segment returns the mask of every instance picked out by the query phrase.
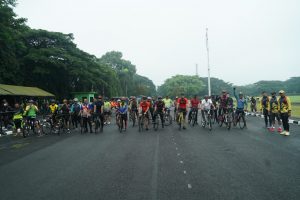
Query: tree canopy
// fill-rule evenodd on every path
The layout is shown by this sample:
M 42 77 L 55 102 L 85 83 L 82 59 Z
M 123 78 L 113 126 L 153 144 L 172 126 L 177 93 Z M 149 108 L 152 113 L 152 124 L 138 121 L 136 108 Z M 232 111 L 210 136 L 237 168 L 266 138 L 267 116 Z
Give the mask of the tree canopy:
M 132 95 L 144 92 L 150 95 L 155 94 L 155 87 L 152 81 L 145 77 L 139 76 L 136 72 L 136 68 L 129 60 L 124 60 L 121 52 L 112 51 L 107 53 L 100 58 L 89 54 L 79 49 L 74 42 L 74 38 L 73 34 L 69 34 L 32 29 L 25 24 L 26 19 L 22 18 L 18 18 L 13 9 L 16 4 L 16 0 L 0 0 L 0 66 L 0 83 L 11 84 L 39 87 L 55 94 L 58 98 L 71 97 L 71 92 L 86 91 L 93 91 L 108 96 Z

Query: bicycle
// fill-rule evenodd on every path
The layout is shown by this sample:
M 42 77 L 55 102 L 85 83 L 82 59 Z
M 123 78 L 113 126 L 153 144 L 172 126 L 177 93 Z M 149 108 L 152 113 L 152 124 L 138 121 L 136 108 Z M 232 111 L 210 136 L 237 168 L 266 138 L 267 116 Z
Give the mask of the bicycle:
M 153 123 L 153 127 L 155 131 L 157 131 L 161 120 L 164 118 L 164 113 L 162 119 L 160 113 L 156 113 L 155 115 L 156 115 L 155 119 Z M 162 121 L 162 127 L 164 127 L 164 123 Z
M 196 123 L 197 111 L 196 109 L 198 108 L 192 108 L 190 119 L 189 118 L 188 122 L 190 125 L 192 121 L 192 125 L 193 127 Z
M 149 125 L 149 121 L 146 116 L 147 113 L 143 113 L 141 114 L 140 115 L 138 119 L 139 131 L 140 132 L 142 132 L 144 129 L 145 124 L 147 124 L 148 123 Z
M 164 125 L 167 126 L 171 125 L 173 120 L 171 115 L 170 114 L 170 109 L 168 108 L 166 108 L 166 111 L 164 115 Z
M 31 129 L 34 134 L 35 135 L 42 136 L 42 131 L 39 120 L 35 119 L 35 121 L 34 123 L 34 119 L 30 118 L 25 118 L 23 126 L 23 132 L 22 130 L 23 136 L 24 138 L 28 137 L 30 133 L 30 131 Z
M 203 113 L 204 111 L 204 115 L 205 119 L 202 118 L 202 127 L 205 128 L 207 124 L 210 131 L 212 130 L 212 115 L 211 110 L 204 110 Z
M 222 126 L 224 122 L 226 126 L 229 131 L 231 127 L 232 118 L 232 114 L 231 114 L 227 111 L 228 112 L 224 113 L 221 115 L 219 120 L 218 121 L 220 127 L 222 127 Z
M 180 131 L 182 127 L 183 129 L 184 115 L 184 111 L 180 110 L 182 111 L 179 111 L 178 116 L 178 121 L 179 129 Z
M 94 118 L 95 129 L 94 127 L 95 134 L 96 134 L 100 132 L 103 132 L 103 126 L 101 122 L 102 122 L 101 116 L 98 114 L 97 113 L 95 117 Z
M 136 117 L 137 111 L 135 110 L 131 110 L 130 113 L 130 119 L 132 122 L 132 127 L 134 127 L 136 122 Z
M 246 123 L 245 114 L 244 112 L 239 112 L 239 114 L 235 114 L 233 122 L 234 127 L 235 125 L 236 127 L 238 123 L 240 128 L 240 129 L 244 129 L 246 127 Z

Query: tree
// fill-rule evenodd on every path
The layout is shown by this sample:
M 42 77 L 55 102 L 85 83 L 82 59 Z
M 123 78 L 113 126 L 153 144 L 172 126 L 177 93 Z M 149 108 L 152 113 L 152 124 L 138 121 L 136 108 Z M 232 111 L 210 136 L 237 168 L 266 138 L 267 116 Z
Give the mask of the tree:
M 167 95 L 173 97 L 178 96 L 182 93 L 185 93 L 185 96 L 189 97 L 194 95 L 196 94 L 198 95 L 202 93 L 204 89 L 204 85 L 202 80 L 197 76 L 180 75 L 176 75 L 166 80 L 163 85 L 161 85 L 158 89 L 158 94 L 161 95 L 165 96 Z

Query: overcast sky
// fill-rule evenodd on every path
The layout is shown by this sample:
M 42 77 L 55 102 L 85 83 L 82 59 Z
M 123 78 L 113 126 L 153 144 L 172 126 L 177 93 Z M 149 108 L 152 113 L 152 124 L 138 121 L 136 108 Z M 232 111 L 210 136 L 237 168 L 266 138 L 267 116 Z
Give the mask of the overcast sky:
M 148 77 L 153 80 L 156 85 L 162 84 L 165 79 L 177 74 L 185 74 L 192 75 L 196 73 L 195 66 L 197 62 L 200 76 L 207 76 L 207 60 L 205 30 L 208 26 L 208 32 L 210 53 L 211 75 L 237 85 L 249 84 L 261 80 L 285 80 L 293 76 L 300 76 L 300 0 L 294 0 L 178 0 L 20 0 L 15 12 L 21 17 L 28 18 L 28 25 L 33 28 L 66 33 L 73 33 L 75 37 L 75 42 L 82 50 L 100 57 L 107 52 L 113 50 L 122 52 L 125 59 L 130 60 L 137 68 L 137 73 Z

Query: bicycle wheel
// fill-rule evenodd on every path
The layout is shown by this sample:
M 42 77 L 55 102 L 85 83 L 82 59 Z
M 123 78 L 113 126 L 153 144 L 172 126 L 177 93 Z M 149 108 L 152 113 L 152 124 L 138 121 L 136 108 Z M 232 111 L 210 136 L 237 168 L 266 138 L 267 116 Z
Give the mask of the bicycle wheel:
M 132 112 L 131 115 L 132 123 L 134 128 L 136 121 L 136 116 L 135 112 Z
M 193 127 L 196 123 L 196 112 L 193 112 L 192 115 L 192 125 Z
M 143 122 L 142 117 L 139 117 L 138 122 L 139 131 L 140 133 L 143 129 Z
M 211 132 L 212 129 L 212 122 L 211 115 L 208 115 L 208 127 Z
M 225 119 L 224 120 L 224 116 L 219 116 L 218 121 L 219 126 L 222 127 L 223 124 Z
M 119 119 L 119 132 L 122 133 L 123 127 L 123 120 L 121 116 Z
M 27 122 L 23 128 L 23 137 L 25 138 L 29 136 L 30 126 L 28 124 Z
M 244 129 L 244 128 L 246 125 L 245 117 L 246 116 L 242 115 L 239 120 L 239 125 L 240 129 Z
M 154 130 L 157 131 L 159 126 L 159 117 L 160 119 L 159 115 L 157 115 L 154 123 Z
M 231 126 L 231 122 L 232 124 L 231 119 L 230 115 L 227 115 L 227 129 L 230 130 Z
M 179 130 L 181 130 L 183 121 L 183 113 L 180 113 L 179 116 L 178 122 L 179 126 Z

